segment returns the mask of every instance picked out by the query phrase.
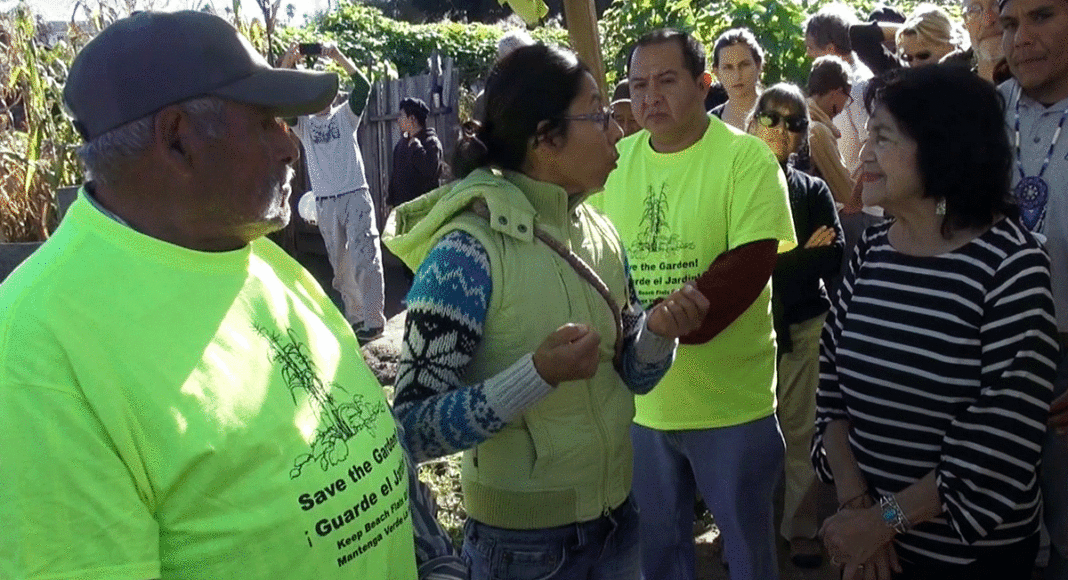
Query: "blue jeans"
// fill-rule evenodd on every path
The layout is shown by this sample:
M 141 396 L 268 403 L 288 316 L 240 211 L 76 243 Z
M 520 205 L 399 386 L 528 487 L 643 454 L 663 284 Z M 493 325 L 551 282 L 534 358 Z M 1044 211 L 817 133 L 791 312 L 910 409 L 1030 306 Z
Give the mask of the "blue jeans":
M 776 416 L 772 415 L 742 425 L 700 430 L 662 431 L 637 425 L 632 426 L 635 459 L 633 492 L 641 512 L 642 571 L 646 580 L 693 580 L 695 576 L 693 529 L 695 488 L 700 491 L 722 534 L 725 556 L 733 580 L 776 580 L 778 575 L 773 524 L 773 493 L 783 470 L 784 444 Z
M 1048 430 L 1043 450 L 1043 458 L 1041 478 L 1044 503 L 1045 524 L 1050 537 L 1050 554 L 1046 574 L 1046 580 L 1068 580 L 1068 436 L 1056 434 L 1053 430 Z M 1057 378 L 1054 383 L 1054 397 L 1059 396 L 1068 390 L 1068 349 L 1061 352 Z
M 530 530 L 510 530 L 487 525 L 469 518 L 465 524 L 464 533 L 463 556 L 470 568 L 471 580 L 638 580 L 640 576 L 638 513 L 633 499 L 629 498 L 609 514 L 590 521 L 551 528 Z

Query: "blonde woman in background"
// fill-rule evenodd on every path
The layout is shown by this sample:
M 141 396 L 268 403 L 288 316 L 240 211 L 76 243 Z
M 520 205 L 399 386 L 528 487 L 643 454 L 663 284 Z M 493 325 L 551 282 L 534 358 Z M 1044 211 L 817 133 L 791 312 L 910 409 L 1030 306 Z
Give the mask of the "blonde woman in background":
M 957 50 L 967 50 L 970 45 L 966 31 L 942 9 L 931 4 L 921 4 L 909 16 L 897 33 L 896 42 L 899 57 L 905 67 L 914 67 L 938 63 L 943 57 Z

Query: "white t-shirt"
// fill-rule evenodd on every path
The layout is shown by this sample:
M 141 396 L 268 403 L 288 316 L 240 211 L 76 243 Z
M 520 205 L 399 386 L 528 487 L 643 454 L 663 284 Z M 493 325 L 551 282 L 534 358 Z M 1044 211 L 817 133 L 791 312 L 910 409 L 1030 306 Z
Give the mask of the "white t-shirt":
M 362 117 L 353 113 L 347 101 L 332 108 L 328 114 L 299 117 L 295 130 L 305 149 L 307 165 L 313 191 L 318 198 L 354 191 L 368 189 L 361 153 L 356 135 L 356 130 Z
M 864 93 L 873 75 L 867 67 L 856 60 L 851 71 L 851 103 L 832 120 L 834 124 L 841 134 L 837 142 L 844 165 L 854 179 L 861 164 L 860 153 L 861 149 L 868 136 L 867 124 L 869 116 L 864 103 Z M 864 206 L 863 211 L 872 215 L 882 216 L 884 212 L 881 207 L 871 206 Z

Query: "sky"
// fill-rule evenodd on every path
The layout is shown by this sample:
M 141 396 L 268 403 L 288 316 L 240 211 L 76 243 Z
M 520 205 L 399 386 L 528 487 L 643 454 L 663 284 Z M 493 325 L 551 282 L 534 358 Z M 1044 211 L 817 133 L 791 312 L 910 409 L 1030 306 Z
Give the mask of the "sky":
M 47 20 L 68 20 L 79 0 L 23 0 L 35 11 L 41 14 Z M 206 1 L 214 5 L 218 13 L 223 14 L 225 7 L 232 5 L 232 0 L 136 0 L 136 7 L 143 8 L 149 4 L 160 10 L 177 10 L 200 7 Z M 286 5 L 292 3 L 296 8 L 296 18 L 294 24 L 301 24 L 303 15 L 312 16 L 316 11 L 326 9 L 330 0 L 282 0 L 279 15 L 284 21 Z M 244 19 L 263 18 L 255 0 L 241 0 L 242 15 Z M 9 10 L 18 4 L 20 0 L 0 0 L 0 13 Z M 121 6 L 126 4 L 126 0 L 104 0 L 108 5 Z M 87 0 L 82 3 L 92 6 L 97 5 L 101 0 Z

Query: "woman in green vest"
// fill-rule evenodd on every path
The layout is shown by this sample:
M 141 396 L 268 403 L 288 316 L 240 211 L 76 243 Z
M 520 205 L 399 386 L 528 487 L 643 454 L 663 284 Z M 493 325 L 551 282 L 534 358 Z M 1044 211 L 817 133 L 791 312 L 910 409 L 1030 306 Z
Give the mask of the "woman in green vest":
M 466 125 L 453 165 L 462 179 L 398 207 L 387 225 L 386 244 L 418 273 L 409 294 L 405 336 L 397 380 L 396 412 L 407 431 L 407 444 L 418 461 L 464 450 L 462 483 L 466 513 L 464 551 L 474 578 L 639 578 L 637 514 L 630 499 L 632 450 L 629 436 L 634 394 L 650 391 L 671 365 L 678 337 L 699 326 L 709 302 L 688 284 L 646 313 L 637 299 L 619 238 L 609 220 L 583 202 L 589 194 L 601 189 L 618 156 L 614 147 L 621 134 L 589 69 L 567 50 L 537 45 L 520 48 L 494 66 L 487 81 L 485 122 Z

